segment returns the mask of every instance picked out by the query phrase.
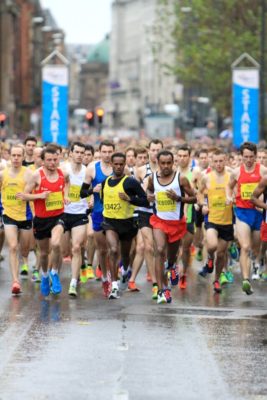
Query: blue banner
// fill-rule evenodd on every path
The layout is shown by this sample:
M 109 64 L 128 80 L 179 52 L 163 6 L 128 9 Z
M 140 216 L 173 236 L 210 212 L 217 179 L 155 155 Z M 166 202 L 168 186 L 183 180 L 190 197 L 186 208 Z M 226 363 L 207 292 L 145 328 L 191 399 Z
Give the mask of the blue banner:
M 42 92 L 42 138 L 43 142 L 50 142 L 57 143 L 63 146 L 68 146 L 68 68 L 63 65 L 46 65 L 43 69 Z
M 235 147 L 240 147 L 244 142 L 249 141 L 257 144 L 259 140 L 259 69 L 233 69 L 233 99 L 232 103 L 233 109 L 233 140 Z

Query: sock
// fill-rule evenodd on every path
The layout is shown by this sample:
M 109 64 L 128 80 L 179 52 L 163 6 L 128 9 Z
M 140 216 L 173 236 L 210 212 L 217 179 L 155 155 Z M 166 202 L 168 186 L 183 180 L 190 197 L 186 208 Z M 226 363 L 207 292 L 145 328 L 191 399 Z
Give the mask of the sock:
M 51 271 L 52 276 L 53 275 L 58 274 L 58 269 L 56 269 L 52 268 Z
M 46 278 L 49 276 L 48 272 L 46 272 L 42 271 L 42 275 L 45 279 Z
M 70 284 L 70 286 L 72 286 L 76 287 L 77 285 L 77 279 L 72 278 Z
M 83 263 L 81 266 L 81 269 L 85 269 L 86 267 L 85 263 L 84 265 Z
M 112 289 L 118 289 L 118 282 L 117 281 L 113 281 L 112 284 Z
M 103 283 L 108 281 L 107 277 L 102 276 L 102 281 Z

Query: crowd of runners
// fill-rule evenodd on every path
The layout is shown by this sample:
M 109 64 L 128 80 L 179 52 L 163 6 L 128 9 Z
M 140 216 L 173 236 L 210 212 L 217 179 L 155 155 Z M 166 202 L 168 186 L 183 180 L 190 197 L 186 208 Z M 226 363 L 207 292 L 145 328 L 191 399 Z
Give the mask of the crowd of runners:
M 27 277 L 39 283 L 42 296 L 59 295 L 62 290 L 60 275 L 63 261 L 69 258 L 71 265 L 71 276 L 68 294 L 76 298 L 78 285 L 82 285 L 92 278 L 101 281 L 104 296 L 110 299 L 118 299 L 123 290 L 140 291 L 135 281 L 142 266 L 147 269 L 146 279 L 151 283 L 151 297 L 160 304 L 172 302 L 171 288 L 177 286 L 184 291 L 190 283 L 187 273 L 194 257 L 204 265 L 198 272 L 201 280 L 213 273 L 213 288 L 216 293 L 220 293 L 226 284 L 234 281 L 231 265 L 239 263 L 241 288 L 247 296 L 253 293 L 252 280 L 267 281 L 266 257 L 267 243 L 267 150 L 249 142 L 243 144 L 239 152 L 227 153 L 221 148 L 202 148 L 192 151 L 188 144 L 164 147 L 162 141 L 157 139 L 151 140 L 146 147 L 130 147 L 118 152 L 111 141 L 103 140 L 97 148 L 80 142 L 73 142 L 67 150 L 56 144 L 49 144 L 39 147 L 35 137 L 27 137 L 24 144 L 15 144 L 3 154 L 0 163 L 1 203 L 0 252 L 5 239 L 7 247 L 12 281 L 11 291 L 13 295 L 21 294 L 21 279 Z M 29 254 L 32 250 L 35 255 L 34 267 L 29 269 Z

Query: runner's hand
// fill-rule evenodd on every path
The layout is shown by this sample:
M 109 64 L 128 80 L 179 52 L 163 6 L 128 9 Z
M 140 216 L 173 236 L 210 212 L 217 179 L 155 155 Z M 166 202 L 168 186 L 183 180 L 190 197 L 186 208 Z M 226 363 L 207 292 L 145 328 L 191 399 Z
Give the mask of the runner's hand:
M 49 195 L 51 192 L 52 191 L 45 191 L 43 192 L 38 194 L 38 198 L 41 199 L 47 199 Z
M 168 189 L 170 190 L 166 190 L 167 197 L 171 199 L 172 200 L 176 201 L 180 201 L 181 200 L 181 196 L 178 196 L 176 192 L 172 189 Z
M 93 188 L 93 192 L 96 193 L 100 193 L 100 192 L 102 188 L 102 184 L 98 184 Z
M 119 196 L 121 200 L 128 201 L 130 201 L 130 197 L 125 193 L 123 192 L 119 192 Z
M 16 194 L 16 199 L 25 200 L 23 201 L 27 200 L 25 198 L 25 194 L 20 192 Z
M 207 205 L 203 205 L 202 209 L 202 213 L 203 215 L 207 215 L 209 213 L 209 209 Z
M 152 201 L 152 204 L 155 200 L 155 195 L 153 194 L 147 194 L 147 199 L 150 204 Z

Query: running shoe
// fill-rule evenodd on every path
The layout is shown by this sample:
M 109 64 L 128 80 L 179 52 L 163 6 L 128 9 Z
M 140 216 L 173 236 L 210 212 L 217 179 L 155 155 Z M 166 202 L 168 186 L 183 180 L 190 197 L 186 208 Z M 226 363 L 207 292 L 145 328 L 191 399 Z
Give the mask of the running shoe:
M 187 285 L 187 278 L 185 274 L 181 276 L 179 282 L 179 288 L 182 289 L 186 289 Z
M 152 282 L 152 279 L 149 273 L 148 274 L 147 272 L 146 277 L 147 282 Z
M 204 265 L 202 269 L 198 272 L 198 276 L 199 275 L 205 278 L 209 272 L 207 266 L 208 265 Z
M 243 292 L 244 292 L 248 295 L 250 295 L 254 292 L 253 291 L 251 284 L 249 280 L 243 280 L 242 284 L 242 288 Z
M 103 282 L 102 281 L 102 286 L 104 294 L 105 297 L 109 297 L 110 291 L 110 284 L 108 280 Z
M 190 249 L 190 254 L 191 256 L 195 256 L 196 254 L 196 249 L 194 245 L 192 243 Z
M 167 299 L 166 298 L 163 290 L 158 290 L 157 300 L 157 304 L 160 304 L 167 303 Z
M 199 249 L 196 254 L 196 260 L 199 261 L 203 261 L 203 253 L 202 249 Z
M 152 298 L 153 300 L 157 300 L 158 296 L 158 286 L 156 285 L 154 286 L 152 286 Z
M 127 286 L 129 279 L 129 266 L 126 271 L 125 271 L 123 267 L 121 267 L 120 281 L 120 285 L 119 286 L 122 291 L 126 289 L 127 287 Z
M 220 282 L 217 280 L 213 282 L 213 288 L 216 294 L 217 293 L 221 293 L 222 289 L 221 288 Z
M 16 281 L 14 282 L 13 282 L 11 290 L 12 294 L 17 295 L 21 294 L 22 293 L 20 283 Z
M 27 264 L 23 264 L 20 268 L 20 275 L 24 277 L 27 277 L 29 272 L 29 269 Z
M 112 289 L 109 295 L 109 299 L 116 299 L 120 298 L 119 291 L 119 289 L 117 288 L 112 288 Z
M 229 270 L 225 272 L 225 275 L 229 283 L 233 283 L 234 281 L 234 276 L 232 272 L 232 271 Z
M 41 282 L 40 275 L 38 270 L 33 270 L 31 279 L 32 281 L 37 283 L 40 282 Z
M 170 273 L 171 273 L 170 276 L 171 285 L 174 286 L 178 285 L 179 279 L 179 274 L 177 270 L 177 267 L 175 265 L 171 268 Z
M 261 279 L 265 281 L 267 281 L 267 272 L 266 274 L 265 272 L 261 274 Z
M 237 246 L 235 242 L 232 242 L 228 250 L 230 255 L 233 260 L 238 260 L 239 258 L 239 251 Z
M 102 278 L 102 274 L 101 267 L 98 265 L 96 268 L 95 274 L 96 276 L 96 280 L 101 280 Z
M 135 285 L 137 284 L 133 281 L 129 281 L 128 284 L 128 290 L 132 292 L 138 292 L 141 290 Z
M 213 259 L 209 257 L 208 258 L 207 262 L 206 264 L 208 272 L 208 273 L 212 273 L 214 269 L 214 259 Z
M 88 280 L 95 279 L 95 275 L 94 270 L 92 266 L 93 265 L 87 265 L 86 270 L 86 275 Z
M 50 273 L 51 287 L 51 292 L 56 295 L 61 293 L 62 289 L 61 283 L 60 280 L 58 273 L 52 274 L 52 272 Z
M 70 284 L 68 294 L 73 297 L 77 297 L 77 290 L 76 286 Z
M 172 301 L 171 290 L 170 288 L 166 288 L 164 291 L 164 293 L 166 300 L 167 303 L 171 303 Z
M 50 281 L 49 276 L 47 277 L 42 276 L 41 281 L 40 290 L 42 295 L 46 297 L 47 296 L 50 294 Z
M 88 278 L 87 276 L 87 272 L 85 267 L 82 268 L 81 266 L 80 273 L 80 279 L 81 283 L 86 283 Z
M 259 267 L 259 265 L 258 264 L 254 264 L 252 271 L 252 280 L 260 280 Z
M 229 280 L 227 278 L 226 273 L 222 272 L 220 275 L 219 280 L 220 285 L 222 286 L 229 283 Z

